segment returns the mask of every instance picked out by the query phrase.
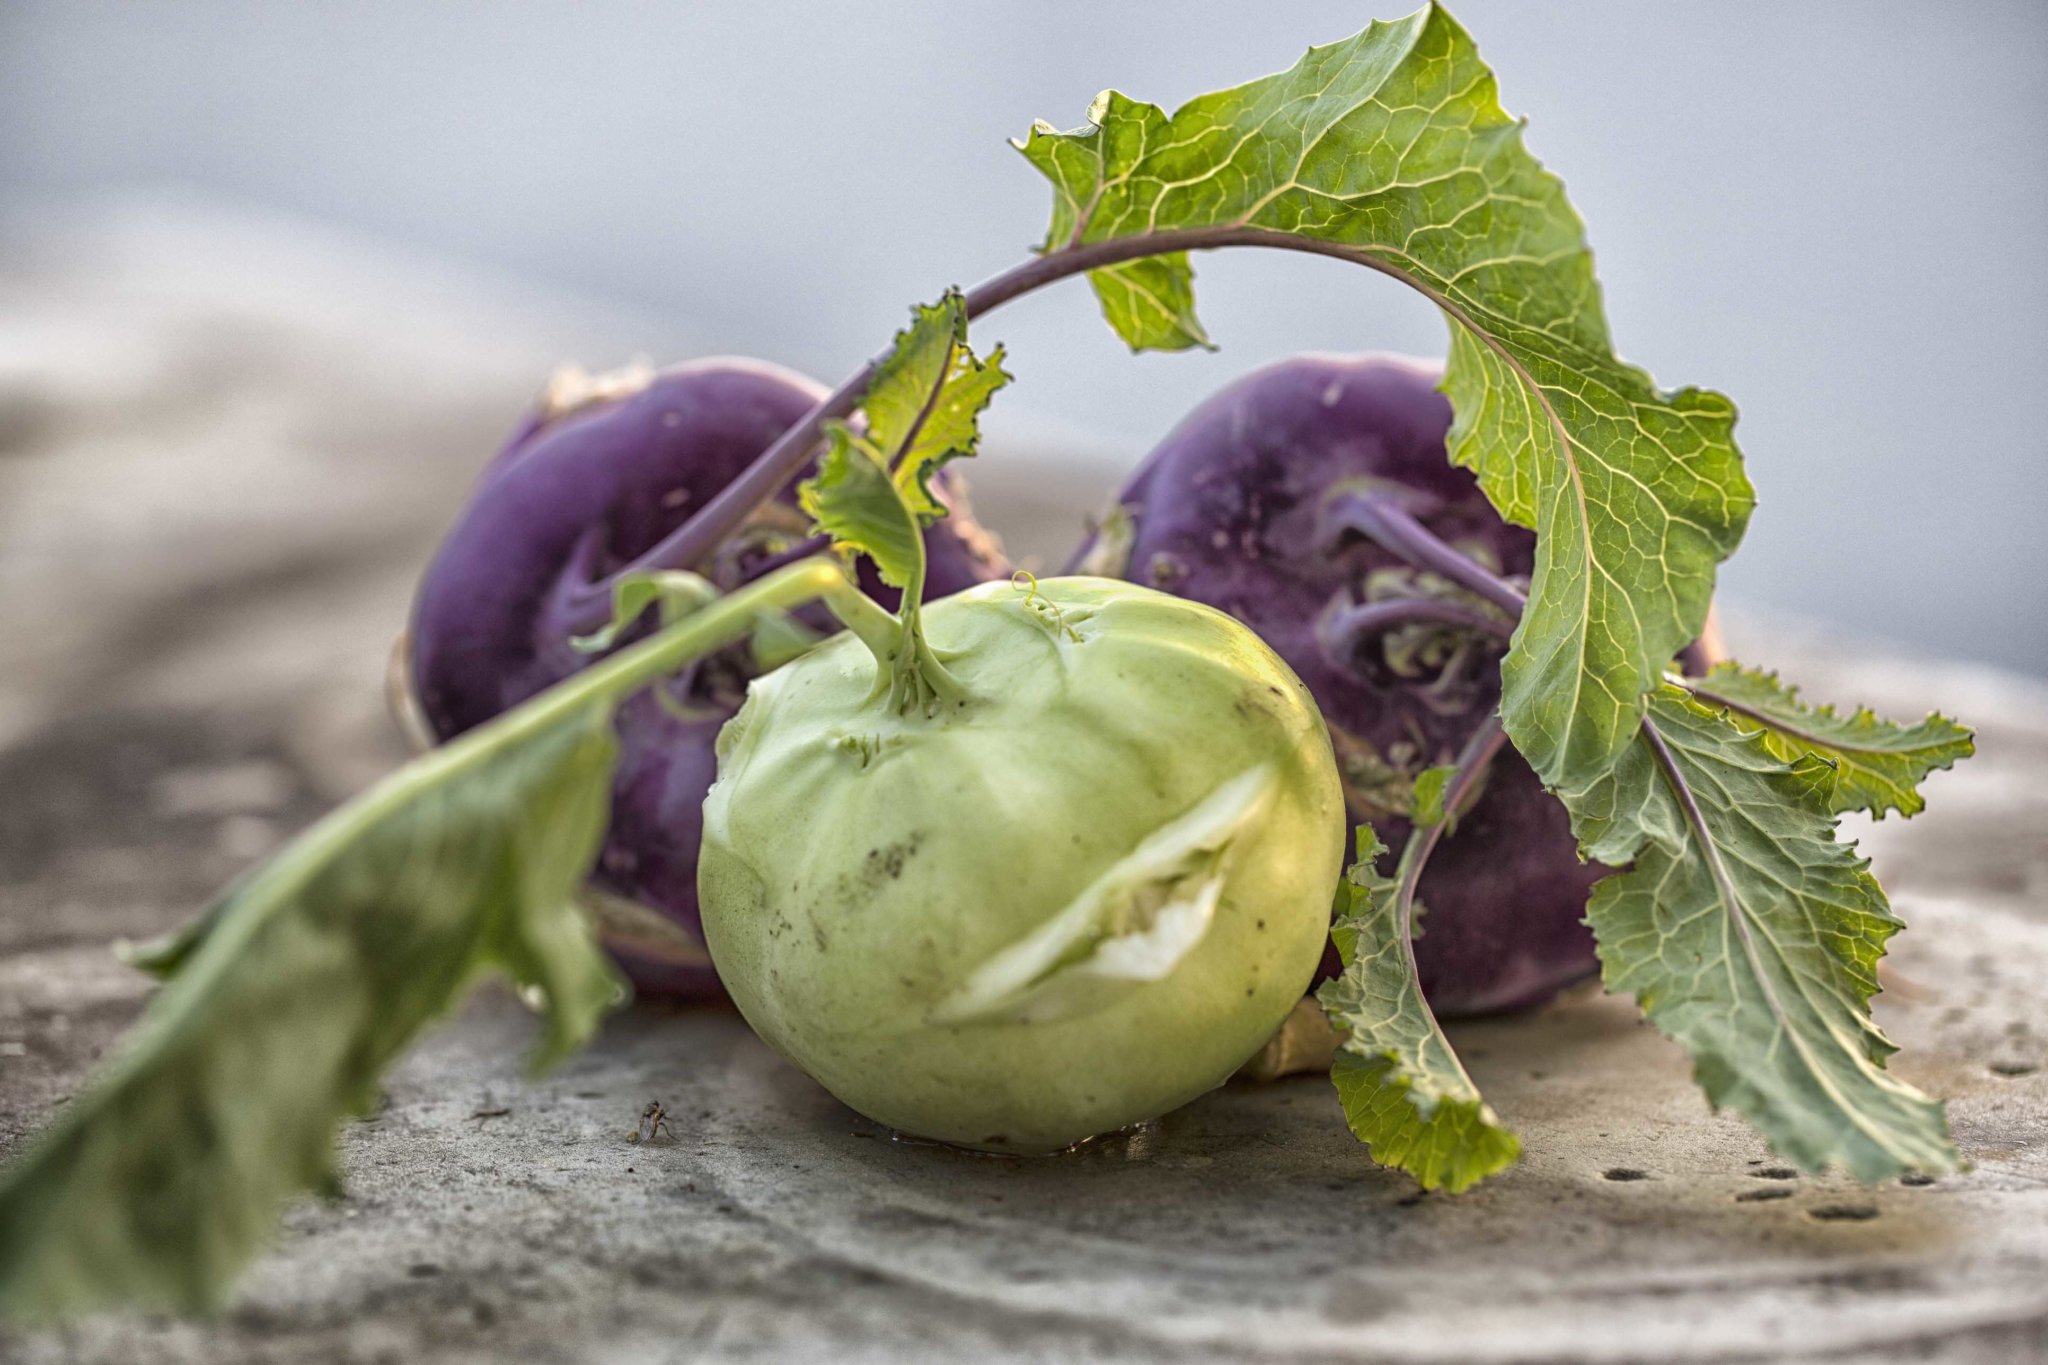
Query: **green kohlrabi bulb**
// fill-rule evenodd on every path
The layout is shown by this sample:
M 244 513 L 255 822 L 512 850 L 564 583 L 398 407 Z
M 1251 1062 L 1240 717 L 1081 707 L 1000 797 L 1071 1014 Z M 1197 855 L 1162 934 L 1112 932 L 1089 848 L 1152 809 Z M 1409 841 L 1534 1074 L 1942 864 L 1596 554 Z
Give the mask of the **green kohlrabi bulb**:
M 1070 577 L 1032 585 L 986 584 L 924 608 L 924 634 L 966 694 L 925 714 L 895 715 L 883 702 L 874 656 L 845 634 L 758 681 L 719 741 L 719 776 L 706 802 L 699 888 L 709 950 L 734 1000 L 761 1037 L 856 1110 L 907 1133 L 998 1151 L 1050 1151 L 1168 1111 L 1220 1084 L 1267 1040 L 1309 985 L 1324 945 L 1347 826 L 1330 742 L 1306 688 L 1250 630 L 1214 609 L 1124 582 Z

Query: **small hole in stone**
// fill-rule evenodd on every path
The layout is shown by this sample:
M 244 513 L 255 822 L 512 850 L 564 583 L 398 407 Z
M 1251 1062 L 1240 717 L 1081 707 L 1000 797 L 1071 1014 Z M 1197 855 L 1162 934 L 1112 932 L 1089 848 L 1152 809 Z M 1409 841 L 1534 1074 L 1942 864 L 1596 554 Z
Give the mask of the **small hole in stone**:
M 2032 1074 L 2039 1070 L 2038 1064 L 2016 1061 L 1991 1062 L 1989 1069 L 1995 1074 L 2007 1077 L 2020 1077 Z
M 1778 1180 L 1787 1180 L 1796 1179 L 1799 1173 L 1794 1168 L 1780 1167 L 1766 1167 L 1752 1173 L 1755 1178 Z
M 407 1271 L 410 1276 L 416 1278 L 424 1278 L 440 1275 L 441 1267 L 436 1264 L 423 1262 L 411 1265 Z
M 1628 1168 L 1611 1168 L 1603 1172 L 1603 1177 L 1609 1181 L 1624 1182 L 1642 1181 L 1649 1179 L 1648 1173 L 1640 1169 Z
M 1819 1221 L 1868 1221 L 1879 1217 L 1877 1206 L 1865 1204 L 1832 1204 L 1818 1206 L 1808 1211 L 1808 1216 Z
M 1762 1202 L 1789 1199 L 1793 1193 L 1789 1189 L 1779 1188 L 1760 1188 L 1735 1195 L 1736 1202 Z

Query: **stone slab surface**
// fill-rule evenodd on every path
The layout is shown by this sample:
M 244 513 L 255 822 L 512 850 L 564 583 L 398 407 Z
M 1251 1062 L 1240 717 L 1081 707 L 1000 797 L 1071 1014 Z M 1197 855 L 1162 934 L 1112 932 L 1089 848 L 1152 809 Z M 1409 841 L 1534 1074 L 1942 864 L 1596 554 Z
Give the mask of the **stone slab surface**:
M 728 1012 L 635 1006 L 581 1059 L 539 1083 L 521 1075 L 529 1021 L 508 997 L 487 992 L 400 1067 L 382 1113 L 346 1132 L 347 1198 L 298 1206 L 228 1313 L 210 1324 L 112 1317 L 60 1334 L 0 1337 L 0 1359 L 39 1362 L 920 1360 L 1423 1361 L 2023 1360 L 2048 1355 L 2048 697 L 2026 681 L 1886 653 L 1736 616 L 1733 643 L 1826 695 L 1908 714 L 1938 703 L 1980 726 L 1981 757 L 1932 783 L 1927 816 L 1871 826 L 1865 842 L 1910 926 L 1887 963 L 1878 1017 L 1902 1045 L 1898 1073 L 1948 1099 L 1970 1174 L 1878 1189 L 1788 1173 L 1739 1122 L 1707 1112 L 1679 1055 L 1622 1002 L 1586 992 L 1528 1016 L 1458 1025 L 1454 1040 L 1528 1152 L 1518 1169 L 1459 1198 L 1427 1196 L 1361 1158 L 1322 1079 L 1227 1088 L 1146 1130 L 1054 1159 L 993 1158 L 893 1140 L 779 1062 Z M 172 925 L 238 870 L 402 756 L 378 695 L 384 653 L 420 561 L 480 461 L 550 363 L 611 333 L 475 284 L 441 287 L 392 259 L 233 220 L 149 210 L 16 237 L 0 258 L 0 1120 L 0 1151 L 32 1132 L 135 1015 L 146 989 L 105 944 Z M 1026 546 L 1056 547 L 1041 479 L 983 478 L 983 510 Z M 642 1146 L 625 1139 L 649 1097 L 670 1108 L 674 1133 Z

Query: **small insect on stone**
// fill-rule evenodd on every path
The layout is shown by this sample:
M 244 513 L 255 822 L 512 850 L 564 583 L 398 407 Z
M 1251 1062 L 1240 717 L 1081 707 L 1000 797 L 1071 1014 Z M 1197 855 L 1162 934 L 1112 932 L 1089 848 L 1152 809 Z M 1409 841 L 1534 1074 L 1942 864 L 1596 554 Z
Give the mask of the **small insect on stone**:
M 651 1142 L 668 1125 L 665 1107 L 657 1100 L 650 1100 L 643 1111 L 637 1128 L 628 1134 L 628 1140 L 637 1143 Z

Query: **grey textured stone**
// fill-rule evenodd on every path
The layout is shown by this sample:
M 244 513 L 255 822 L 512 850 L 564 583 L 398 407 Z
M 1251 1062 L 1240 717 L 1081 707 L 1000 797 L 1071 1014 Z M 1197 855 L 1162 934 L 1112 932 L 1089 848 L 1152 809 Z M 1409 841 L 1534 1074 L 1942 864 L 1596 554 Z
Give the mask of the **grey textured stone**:
M 1519 1168 L 1459 1198 L 1426 1195 L 1363 1159 L 1322 1079 L 1229 1087 L 1142 1131 L 1056 1158 L 996 1158 L 894 1140 L 775 1059 L 730 1012 L 636 1006 L 560 1073 L 529 1083 L 519 1065 L 530 1022 L 508 996 L 487 991 L 394 1073 L 385 1109 L 345 1133 L 346 1199 L 298 1205 L 227 1313 L 211 1324 L 105 1317 L 64 1333 L 0 1338 L 0 1357 L 27 1362 L 917 1360 L 2021 1360 L 2048 1352 L 2048 700 L 2029 682 L 1886 654 L 1736 616 L 1734 644 L 1827 696 L 1909 715 L 1937 703 L 1981 727 L 1981 756 L 1933 782 L 1926 816 L 1870 826 L 1865 840 L 1910 927 L 1887 962 L 1877 1014 L 1902 1047 L 1897 1072 L 1948 1099 L 1971 1173 L 1878 1189 L 1787 1172 L 1741 1122 L 1707 1112 L 1678 1053 L 1620 1001 L 1586 990 L 1532 1015 L 1458 1025 L 1455 1042 L 1528 1153 Z M 424 550 L 566 334 L 539 311 L 482 328 L 477 297 L 446 298 L 434 346 L 385 344 L 419 291 L 371 261 L 284 288 L 260 269 L 201 271 L 178 232 L 145 222 L 0 266 L 7 344 L 0 359 L 0 1010 L 0 1149 L 49 1116 L 136 1013 L 146 987 L 105 945 L 172 925 L 239 869 L 402 755 L 378 696 L 383 654 Z M 981 503 L 1028 547 L 1058 544 L 1042 490 L 990 460 Z M 673 1130 L 644 1145 L 627 1138 L 650 1097 L 669 1107 Z M 291 242 L 229 252 L 216 253 L 243 263 L 299 259 Z

